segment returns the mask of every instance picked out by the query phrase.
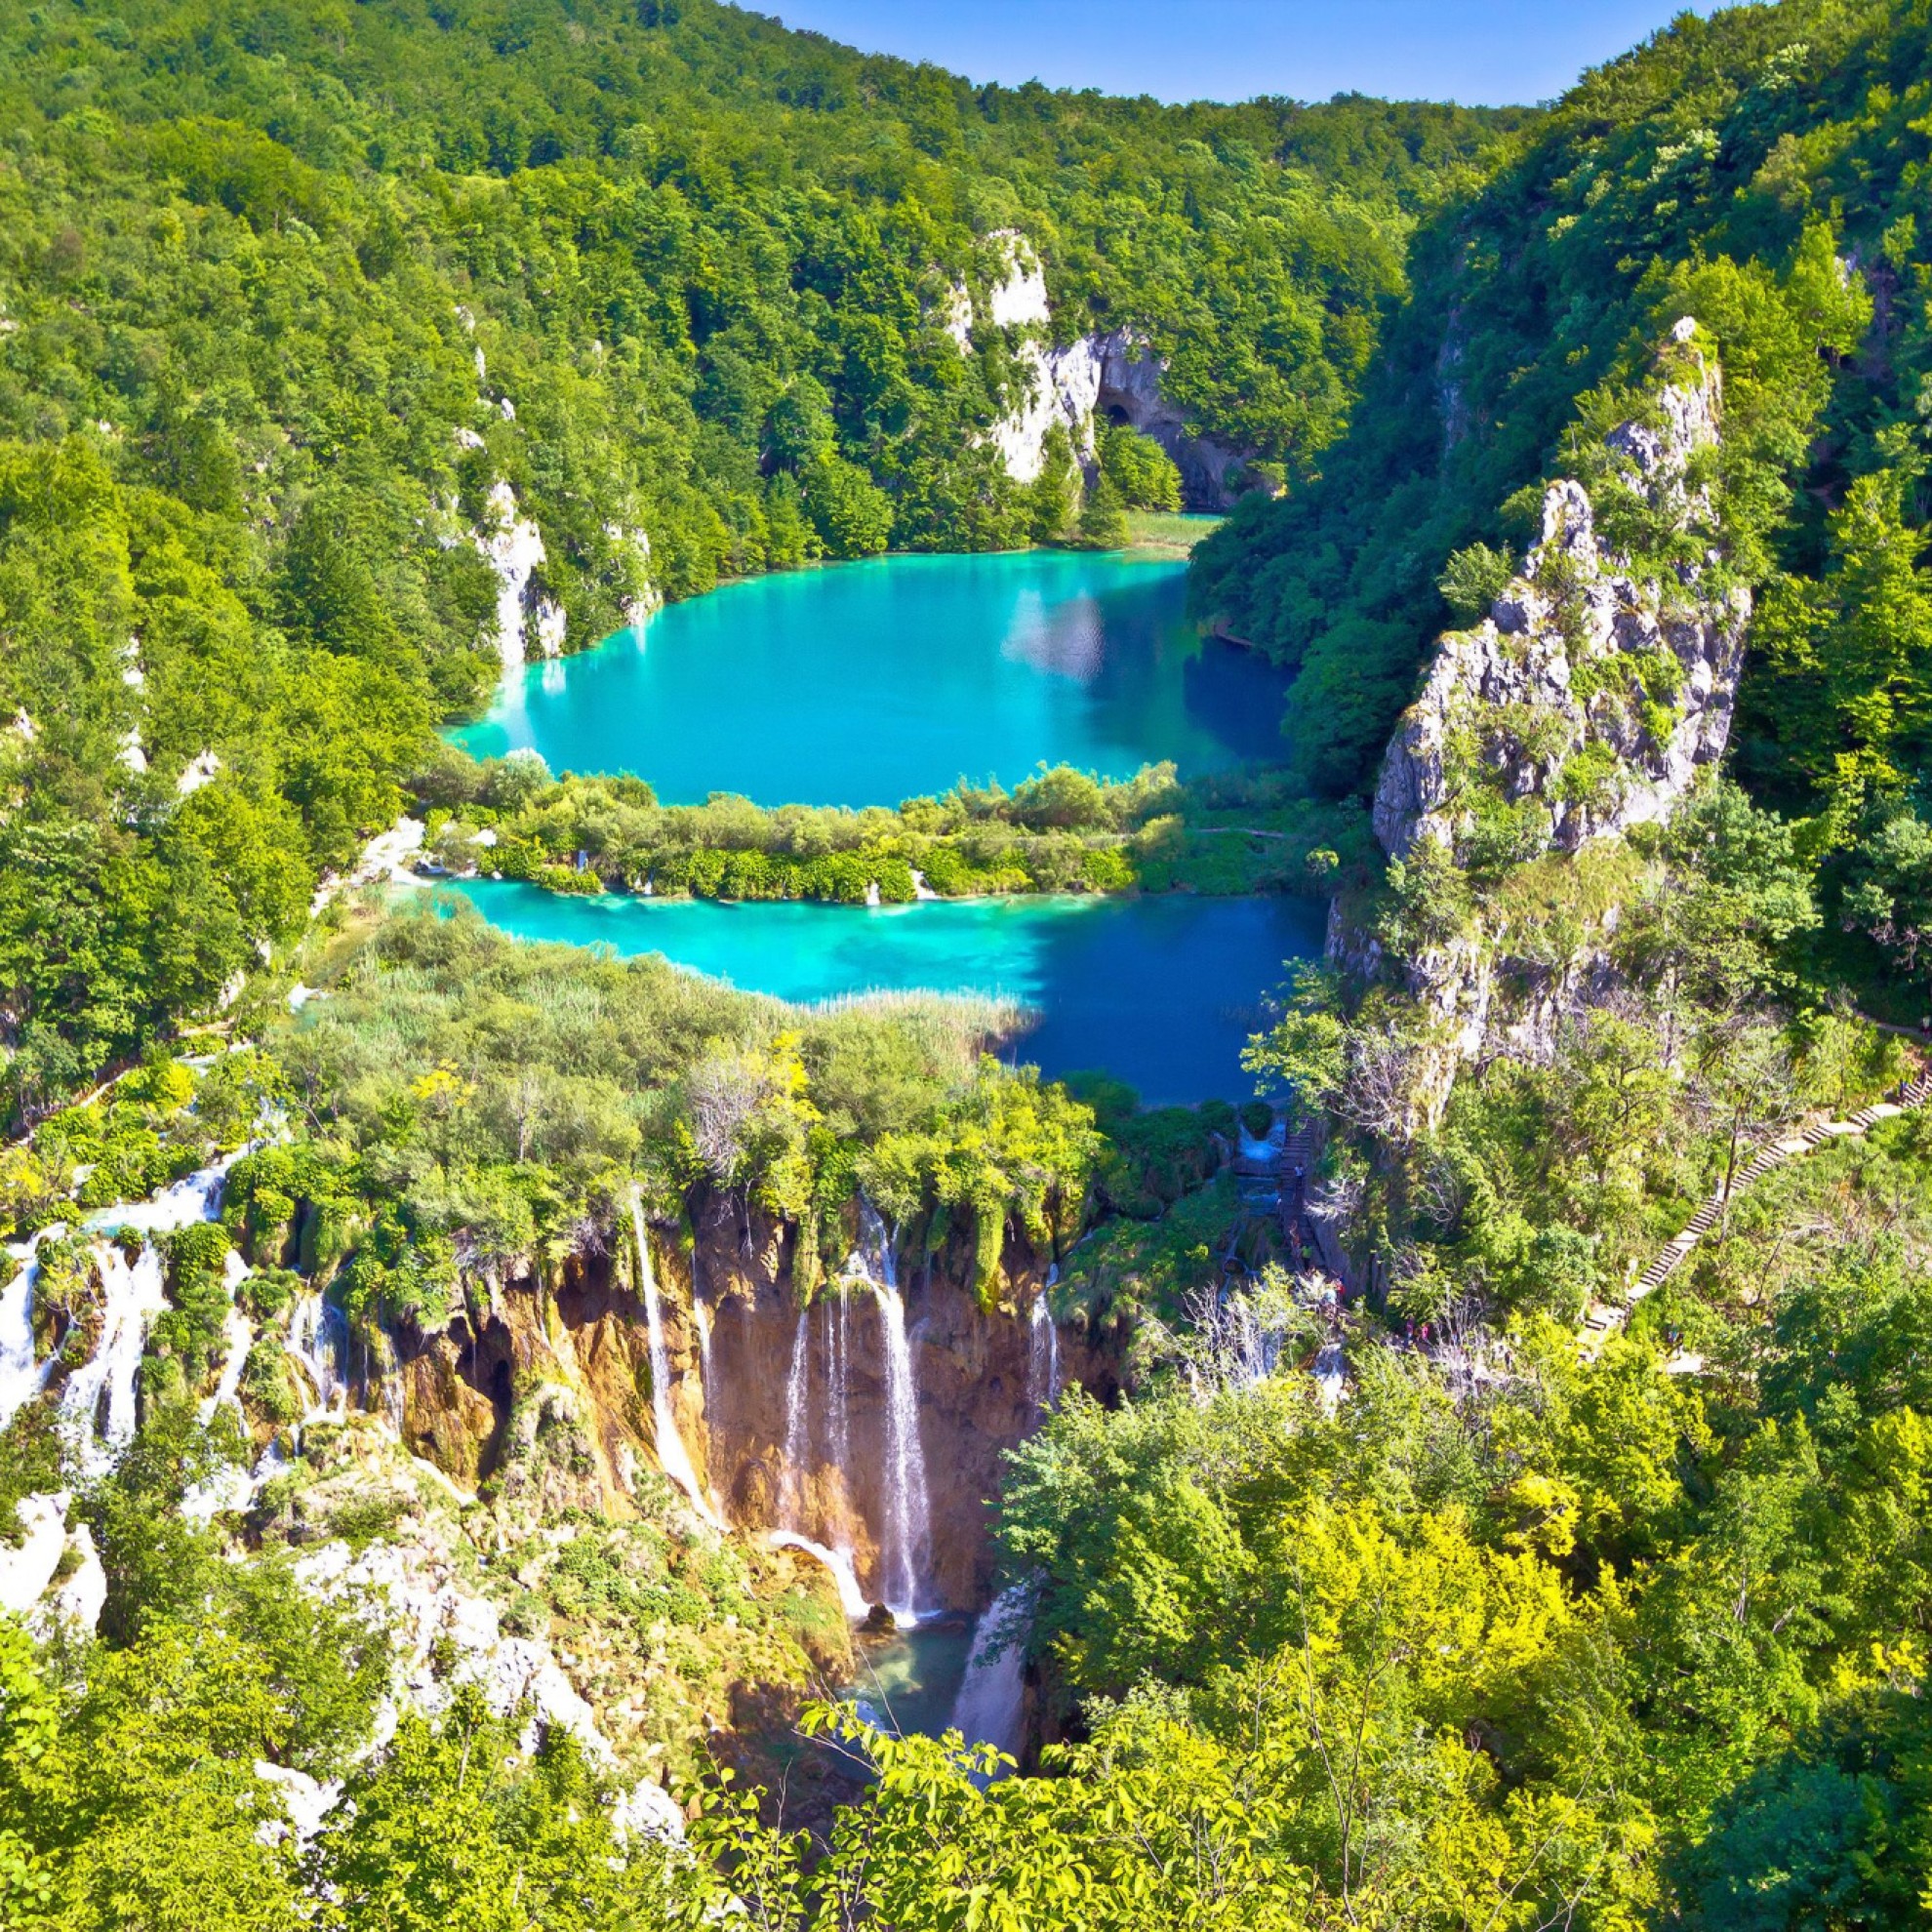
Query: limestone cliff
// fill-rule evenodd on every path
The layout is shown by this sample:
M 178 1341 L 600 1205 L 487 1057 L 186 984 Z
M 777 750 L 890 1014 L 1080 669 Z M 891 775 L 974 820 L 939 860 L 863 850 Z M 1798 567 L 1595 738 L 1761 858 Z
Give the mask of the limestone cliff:
M 1660 350 L 1660 377 L 1640 413 L 1605 435 L 1590 485 L 1559 478 L 1544 494 L 1540 536 L 1477 624 L 1439 639 L 1423 687 L 1389 743 L 1374 797 L 1374 830 L 1389 856 L 1417 866 L 1447 862 L 1479 882 L 1473 908 L 1454 934 L 1412 945 L 1394 959 L 1338 908 L 1330 929 L 1329 955 L 1358 977 L 1396 977 L 1429 1030 L 1415 1048 L 1408 1131 L 1439 1120 L 1459 1067 L 1500 1053 L 1542 1054 L 1559 1016 L 1608 989 L 1607 938 L 1617 919 L 1616 894 L 1594 894 L 1598 908 L 1555 958 L 1540 929 L 1536 894 L 1513 906 L 1492 884 L 1553 853 L 1573 865 L 1633 825 L 1665 821 L 1725 750 L 1751 606 L 1749 590 L 1725 577 L 1721 510 L 1709 473 L 1721 434 L 1721 374 L 1703 352 L 1693 319 L 1682 319 Z M 1630 555 L 1605 534 L 1605 525 L 1641 531 L 1669 562 Z
M 1162 362 L 1140 337 L 1128 329 L 1083 334 L 1061 347 L 1051 344 L 1052 313 L 1045 279 L 1029 240 L 1015 229 L 987 237 L 1003 252 L 1004 273 L 991 286 L 980 319 L 1019 335 L 1015 350 L 1026 374 L 1026 395 L 996 424 L 992 435 L 1009 474 L 1024 484 L 1039 476 L 1046 434 L 1057 423 L 1067 427 L 1081 462 L 1091 467 L 1095 455 L 1097 423 L 1109 420 L 1141 430 L 1162 445 L 1181 471 L 1187 503 L 1196 509 L 1226 509 L 1234 501 L 1228 478 L 1242 463 L 1241 452 L 1199 432 L 1185 411 L 1161 392 Z M 953 290 L 946 324 L 965 352 L 975 310 L 966 289 Z
M 1479 625 L 1440 639 L 1423 690 L 1389 745 L 1374 801 L 1374 825 L 1384 849 L 1397 858 L 1428 837 L 1462 855 L 1478 830 L 1482 807 L 1499 797 L 1515 812 L 1522 855 L 1548 846 L 1572 852 L 1590 838 L 1668 817 L 1702 769 L 1720 759 L 1727 741 L 1751 598 L 1744 587 L 1707 588 L 1705 569 L 1689 564 L 1661 579 L 1641 576 L 1598 535 L 1590 497 L 1580 483 L 1565 478 L 1545 492 L 1541 538 Z M 1718 441 L 1721 392 L 1718 371 L 1696 348 L 1688 317 L 1672 335 L 1692 368 L 1657 390 L 1654 421 L 1626 423 L 1606 438 L 1621 487 L 1681 531 L 1710 539 L 1711 565 L 1720 532 L 1710 490 L 1687 483 L 1693 460 Z
M 688 1249 L 659 1232 L 652 1237 L 675 1427 L 718 1514 L 740 1532 L 786 1530 L 848 1555 L 867 1601 L 886 1597 L 886 1544 L 893 1515 L 887 1334 L 877 1292 L 863 1276 L 827 1289 L 802 1313 L 792 1285 L 790 1231 L 717 1201 L 702 1215 Z M 576 1508 L 619 1521 L 635 1512 L 639 1471 L 658 1461 L 647 1332 L 632 1263 L 623 1250 L 574 1255 L 550 1275 L 478 1285 L 469 1307 L 435 1333 L 401 1337 L 402 1431 L 409 1448 L 466 1484 L 503 1473 L 545 1514 Z M 976 1608 L 987 1601 L 993 1572 L 989 1534 L 1001 1454 L 1037 1427 L 1043 1391 L 1036 1331 L 1014 1313 L 983 1309 L 973 1290 L 971 1245 L 961 1240 L 909 1270 L 902 1291 L 926 1490 L 917 1559 L 930 1607 Z M 1063 1340 L 1065 1379 L 1111 1387 L 1110 1358 L 1069 1331 Z M 1042 1266 L 1022 1261 L 1006 1276 L 1006 1298 L 1026 1308 L 1041 1291 Z

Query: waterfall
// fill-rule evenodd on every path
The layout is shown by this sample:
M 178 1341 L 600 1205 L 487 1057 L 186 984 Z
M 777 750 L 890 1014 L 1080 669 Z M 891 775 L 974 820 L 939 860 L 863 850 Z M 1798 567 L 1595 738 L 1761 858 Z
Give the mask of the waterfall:
M 1009 1587 L 979 1619 L 966 1670 L 955 1699 L 950 1721 L 967 1745 L 990 1744 L 1008 1755 L 1017 1757 L 1023 1743 L 1025 1641 L 1031 1615 L 1030 1587 L 1023 1584 Z M 1007 1639 L 996 1655 L 990 1654 L 997 1639 Z
M 837 1584 L 841 1604 L 848 1619 L 857 1623 L 868 1616 L 870 1605 L 857 1578 L 851 1551 L 828 1548 L 793 1531 L 782 1530 L 771 1533 L 768 1540 L 771 1547 L 797 1550 L 814 1558 L 831 1574 Z
M 386 1330 L 378 1329 L 375 1337 L 376 1370 L 382 1397 L 383 1418 L 399 1443 L 403 1438 L 406 1416 L 400 1366 L 393 1341 Z
M 8 1252 L 20 1266 L 0 1296 L 0 1431 L 5 1429 L 19 1410 L 36 1395 L 45 1383 L 48 1365 L 37 1368 L 34 1361 L 33 1292 L 40 1267 L 37 1242 L 9 1248 Z
M 887 1601 L 897 1617 L 916 1618 L 920 1608 L 920 1574 L 930 1554 L 930 1504 L 918 1421 L 918 1401 L 903 1300 L 896 1286 L 877 1281 L 874 1285 L 884 1326 L 887 1380 L 887 1516 L 883 1565 Z
M 1047 1293 L 1043 1290 L 1034 1300 L 1031 1310 L 1028 1360 L 1028 1396 L 1034 1407 L 1049 1412 L 1057 1408 L 1061 1388 L 1060 1348 L 1057 1323 L 1054 1319 Z
M 810 1450 L 809 1385 L 809 1315 L 802 1308 L 797 1315 L 785 1391 L 785 1428 L 781 1487 L 781 1510 L 787 1528 L 797 1533 L 805 1530 L 806 1470 Z
M 167 1307 L 162 1258 L 152 1243 L 144 1241 L 132 1263 L 117 1244 L 97 1240 L 91 1251 L 102 1288 L 100 1334 L 92 1357 L 70 1373 L 60 1398 L 60 1411 L 83 1467 L 94 1473 L 105 1469 L 134 1434 L 137 1421 L 136 1386 L 148 1322 Z
M 1346 1365 L 1342 1345 L 1338 1342 L 1329 1342 L 1318 1350 L 1311 1369 L 1324 1409 L 1332 1416 L 1342 1399 L 1346 1377 Z
M 346 1408 L 349 1380 L 348 1366 L 349 1339 L 346 1317 L 319 1292 L 310 1291 L 297 1297 L 291 1308 L 284 1348 L 304 1370 L 314 1394 L 314 1406 L 306 1420 L 315 1420 Z
M 629 1197 L 636 1250 L 639 1284 L 645 1306 L 652 1389 L 655 1445 L 661 1467 L 668 1478 L 685 1493 L 701 1516 L 715 1527 L 725 1527 L 707 1500 L 678 1428 L 672 1406 L 670 1369 L 641 1197 L 634 1187 Z
M 869 1283 L 879 1305 L 886 1369 L 885 1524 L 881 1547 L 881 1585 L 887 1605 L 900 1621 L 915 1621 L 920 1609 L 922 1573 L 930 1559 L 931 1533 L 929 1493 L 918 1418 L 918 1396 L 903 1299 L 897 1283 L 894 1241 L 877 1210 L 862 1196 L 860 1201 L 861 1242 L 842 1272 Z
M 708 1418 L 714 1382 L 712 1359 L 712 1318 L 709 1310 L 697 1297 L 694 1285 L 692 1313 L 699 1340 L 701 1383 Z
M 236 1404 L 239 1383 L 254 1337 L 253 1324 L 238 1310 L 230 1308 L 224 1326 L 226 1352 L 216 1391 L 200 1405 L 199 1419 L 205 1429 L 223 1405 Z
M 837 1297 L 835 1309 L 828 1299 L 822 1302 L 826 1311 L 828 1381 L 826 1407 L 830 1435 L 829 1461 L 849 1486 L 851 1476 L 849 1428 L 849 1348 L 850 1303 L 844 1280 L 832 1284 Z

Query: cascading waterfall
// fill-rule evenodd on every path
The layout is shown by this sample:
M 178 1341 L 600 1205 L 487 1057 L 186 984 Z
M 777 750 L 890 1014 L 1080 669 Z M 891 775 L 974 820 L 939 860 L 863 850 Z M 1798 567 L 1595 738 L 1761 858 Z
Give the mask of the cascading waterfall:
M 886 1522 L 881 1554 L 882 1582 L 888 1606 L 900 1620 L 916 1620 L 921 1607 L 923 1574 L 929 1563 L 931 1536 L 929 1490 L 919 1429 L 918 1395 L 903 1298 L 898 1287 L 892 1242 L 880 1217 L 868 1202 L 861 1201 L 862 1229 L 877 1263 L 870 1281 L 881 1312 L 886 1375 Z
M 676 1423 L 670 1395 L 670 1368 L 641 1197 L 635 1188 L 631 1189 L 630 1204 L 640 1288 L 645 1305 L 652 1389 L 655 1445 L 662 1469 L 684 1492 L 701 1516 L 717 1528 L 725 1527 L 706 1497 Z
M 255 1335 L 254 1324 L 237 1309 L 230 1308 L 224 1325 L 225 1356 L 215 1393 L 200 1404 L 199 1419 L 205 1429 L 223 1405 L 234 1404 L 239 1412 L 238 1392 L 239 1383 Z
M 298 1297 L 291 1308 L 285 1349 L 304 1370 L 313 1391 L 314 1405 L 307 1420 L 323 1418 L 346 1407 L 349 1383 L 349 1337 L 345 1316 L 320 1293 L 311 1291 Z
M 92 1251 L 102 1291 L 101 1331 L 93 1355 L 70 1373 L 59 1408 L 83 1467 L 95 1473 L 111 1465 L 115 1453 L 133 1438 L 137 1422 L 136 1384 L 148 1322 L 167 1307 L 162 1258 L 151 1242 L 144 1241 L 132 1262 L 120 1246 L 103 1240 L 95 1243 Z
M 36 1366 L 34 1358 L 33 1291 L 39 1270 L 38 1242 L 12 1247 L 7 1251 L 20 1266 L 0 1297 L 0 1429 L 4 1429 L 20 1408 L 32 1399 L 44 1385 L 51 1363 Z
M 1339 1342 L 1329 1342 L 1318 1350 L 1312 1366 L 1312 1372 L 1323 1406 L 1332 1415 L 1342 1400 L 1346 1380 L 1346 1364 L 1343 1347 Z
M 712 1318 L 710 1310 L 697 1297 L 694 1285 L 693 1317 L 699 1340 L 701 1382 L 708 1418 L 715 1385 L 712 1360 Z
M 785 1390 L 785 1429 L 781 1492 L 781 1511 L 786 1528 L 801 1535 L 809 1527 L 805 1519 L 806 1471 L 810 1449 L 809 1381 L 809 1316 L 802 1308 L 797 1315 Z
M 967 1667 L 951 1713 L 951 1727 L 959 1731 L 966 1744 L 990 1744 L 1006 1754 L 1017 1757 L 1024 1739 L 1024 1657 L 1026 1632 L 1032 1611 L 1030 1587 L 1021 1584 L 1008 1587 L 979 1619 Z M 996 1655 L 991 1654 L 995 1641 L 1006 1639 Z
M 836 1583 L 842 1607 L 848 1620 L 858 1622 L 865 1618 L 871 1607 L 857 1578 L 854 1560 L 850 1551 L 831 1549 L 789 1529 L 772 1532 L 768 1540 L 773 1548 L 793 1550 L 812 1557 L 828 1571 Z
M 835 1308 L 830 1298 L 821 1298 L 825 1311 L 828 1383 L 826 1405 L 830 1436 L 829 1461 L 849 1486 L 851 1474 L 849 1414 L 850 1409 L 849 1361 L 850 1300 L 843 1278 L 834 1283 L 830 1292 L 836 1296 Z
M 1031 1308 L 1028 1363 L 1028 1398 L 1036 1408 L 1049 1412 L 1057 1408 L 1061 1388 L 1061 1371 L 1058 1327 L 1051 1310 L 1048 1295 L 1043 1290 L 1035 1299 Z

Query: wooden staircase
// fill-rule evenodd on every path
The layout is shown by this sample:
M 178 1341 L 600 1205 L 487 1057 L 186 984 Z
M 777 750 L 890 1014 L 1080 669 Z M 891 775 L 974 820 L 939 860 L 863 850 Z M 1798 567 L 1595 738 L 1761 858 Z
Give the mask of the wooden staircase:
M 1626 1324 L 1634 1306 L 1662 1286 L 1739 1194 L 1771 1169 L 1834 1140 L 1861 1137 L 1874 1124 L 1915 1109 L 1932 1100 L 1932 1068 L 1908 1083 L 1899 1101 L 1874 1103 L 1844 1119 L 1816 1123 L 1797 1132 L 1762 1143 L 1726 1187 L 1720 1186 L 1698 1209 L 1686 1226 L 1668 1242 L 1630 1288 L 1623 1305 L 1595 1301 L 1586 1308 L 1579 1342 L 1587 1354 L 1597 1353 L 1610 1333 Z

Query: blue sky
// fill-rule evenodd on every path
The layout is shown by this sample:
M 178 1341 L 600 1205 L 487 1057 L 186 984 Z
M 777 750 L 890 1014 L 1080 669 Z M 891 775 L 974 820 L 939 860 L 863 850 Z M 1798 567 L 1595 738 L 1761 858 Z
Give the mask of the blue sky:
M 1618 55 L 1685 9 L 1674 0 L 749 0 L 756 7 L 861 48 L 932 60 L 977 80 L 1026 81 L 1181 100 L 1235 100 L 1270 93 L 1316 101 L 1347 89 L 1397 98 L 1452 99 L 1467 103 L 1529 102 L 1558 95 L 1587 67 Z

